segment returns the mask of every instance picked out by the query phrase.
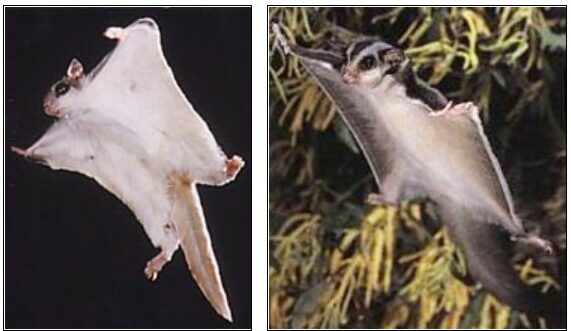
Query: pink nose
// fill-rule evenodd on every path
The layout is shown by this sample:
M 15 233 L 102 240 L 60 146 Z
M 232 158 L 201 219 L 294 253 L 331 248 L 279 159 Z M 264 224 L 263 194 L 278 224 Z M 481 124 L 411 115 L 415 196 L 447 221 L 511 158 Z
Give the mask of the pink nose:
M 47 115 L 56 117 L 60 117 L 61 115 L 61 110 L 58 108 L 51 106 L 48 104 L 44 104 L 44 110 Z
M 355 73 L 351 70 L 346 69 L 342 71 L 342 81 L 348 84 L 353 84 L 357 83 L 358 79 L 358 77 L 356 73 Z

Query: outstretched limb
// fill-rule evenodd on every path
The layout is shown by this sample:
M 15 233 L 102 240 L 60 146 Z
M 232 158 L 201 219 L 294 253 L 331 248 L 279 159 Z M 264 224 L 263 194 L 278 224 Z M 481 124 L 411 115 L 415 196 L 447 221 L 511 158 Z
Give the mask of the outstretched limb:
M 245 163 L 241 157 L 235 155 L 230 158 L 223 157 L 223 160 L 218 159 L 210 171 L 206 171 L 205 173 L 198 177 L 197 183 L 209 185 L 213 185 L 218 186 L 224 185 L 234 180 L 242 168 L 244 167 Z M 172 179 L 170 182 L 172 183 Z
M 152 259 L 148 261 L 144 270 L 145 275 L 149 280 L 154 281 L 158 278 L 158 274 L 162 269 L 166 263 L 168 263 L 171 259 L 171 257 L 167 255 L 164 251 L 162 251 Z
M 164 232 L 164 236 L 162 241 L 160 245 L 161 247 L 161 252 L 147 262 L 144 273 L 148 280 L 154 281 L 158 278 L 158 274 L 167 263 L 170 262 L 174 253 L 178 248 L 180 243 L 176 233 L 176 229 L 172 223 L 168 223 L 163 226 Z
M 227 160 L 226 163 L 226 167 L 225 172 L 228 179 L 234 179 L 245 163 L 242 158 L 236 155 L 235 154 L 232 158 Z
M 10 148 L 12 152 L 26 159 L 27 160 L 40 163 L 44 163 L 46 162 L 44 157 L 36 154 L 37 153 L 30 152 L 30 149 L 23 149 L 19 147 L 13 146 L 10 147 Z
M 119 27 L 108 27 L 105 31 L 103 35 L 107 38 L 111 39 L 115 39 L 120 40 L 124 38 L 124 29 Z
M 532 245 L 541 249 L 548 254 L 552 254 L 554 250 L 553 244 L 548 240 L 542 238 L 536 235 L 530 234 L 523 234 L 525 235 L 521 235 L 513 236 L 512 238 L 513 240 Z
M 272 30 L 278 43 L 286 55 L 291 54 L 310 60 L 317 61 L 320 65 L 330 69 L 333 67 L 340 67 L 344 61 L 344 57 L 337 52 L 314 49 L 308 49 L 297 45 L 291 42 L 289 42 L 280 29 L 280 26 L 276 23 L 272 23 Z
M 13 152 L 20 156 L 24 157 L 28 157 L 28 153 L 27 150 L 21 148 L 16 146 L 11 146 L 10 148 L 12 152 Z
M 453 106 L 450 101 L 443 109 L 435 111 L 430 112 L 429 115 L 433 117 L 450 116 L 454 116 L 466 114 L 470 115 L 478 112 L 477 106 L 470 102 L 461 103 Z

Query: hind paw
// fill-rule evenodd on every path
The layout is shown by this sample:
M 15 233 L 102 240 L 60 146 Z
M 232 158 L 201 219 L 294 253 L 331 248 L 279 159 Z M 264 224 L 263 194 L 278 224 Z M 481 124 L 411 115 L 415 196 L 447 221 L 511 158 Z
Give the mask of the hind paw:
M 165 264 L 169 262 L 170 260 L 166 255 L 164 252 L 159 253 L 159 254 L 149 261 L 148 261 L 146 266 L 144 270 L 144 273 L 147 278 L 148 279 L 152 281 L 156 280 L 158 276 L 158 273 L 161 271 Z
M 234 179 L 245 163 L 242 159 L 241 157 L 234 155 L 232 158 L 226 161 L 226 168 L 225 170 L 227 178 L 232 179 Z
M 552 254 L 554 250 L 554 246 L 551 242 L 536 235 L 522 235 L 524 236 L 519 236 L 515 237 L 516 240 L 537 247 L 541 249 L 548 254 Z

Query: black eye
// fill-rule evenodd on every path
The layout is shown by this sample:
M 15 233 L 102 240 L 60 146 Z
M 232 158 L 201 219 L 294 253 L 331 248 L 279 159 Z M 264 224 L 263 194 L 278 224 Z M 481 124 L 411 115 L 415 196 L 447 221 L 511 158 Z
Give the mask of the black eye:
M 368 70 L 372 69 L 375 65 L 376 63 L 375 58 L 371 55 L 367 56 L 366 56 L 361 59 L 358 65 L 361 70 Z
M 54 86 L 54 90 L 56 97 L 63 95 L 69 91 L 70 87 L 70 86 L 68 83 L 64 82 L 59 82 Z

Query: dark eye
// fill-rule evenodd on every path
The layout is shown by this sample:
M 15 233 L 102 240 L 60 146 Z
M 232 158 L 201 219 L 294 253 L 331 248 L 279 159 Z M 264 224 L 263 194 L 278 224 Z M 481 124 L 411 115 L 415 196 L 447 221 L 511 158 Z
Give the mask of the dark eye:
M 54 86 L 54 90 L 56 97 L 63 95 L 69 91 L 70 87 L 70 86 L 68 83 L 64 82 L 59 82 Z
M 375 58 L 371 55 L 367 56 L 366 56 L 361 59 L 358 65 L 361 70 L 368 70 L 372 69 L 375 65 L 376 63 Z

